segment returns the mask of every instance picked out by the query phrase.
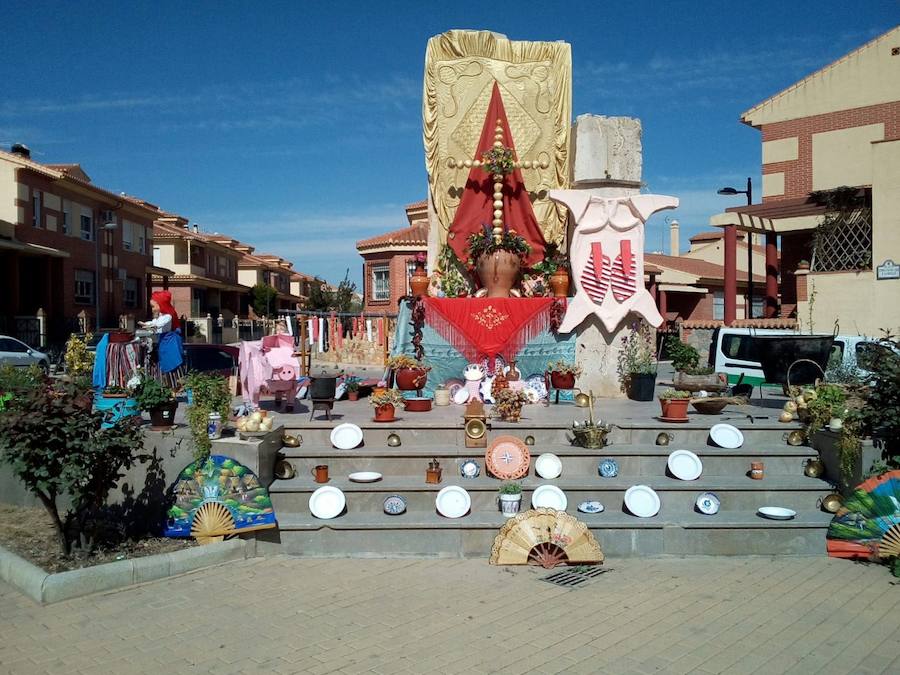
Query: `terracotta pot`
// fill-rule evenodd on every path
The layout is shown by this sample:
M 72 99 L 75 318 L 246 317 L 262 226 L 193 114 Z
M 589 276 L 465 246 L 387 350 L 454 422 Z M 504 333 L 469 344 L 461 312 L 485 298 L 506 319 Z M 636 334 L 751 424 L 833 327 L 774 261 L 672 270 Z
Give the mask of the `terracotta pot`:
M 174 401 L 166 405 L 155 408 L 149 411 L 151 422 L 151 428 L 154 430 L 160 430 L 169 429 L 174 425 L 175 415 L 178 405 L 178 401 Z
M 386 404 L 375 408 L 375 421 L 393 421 L 395 418 L 395 409 L 393 404 Z
M 570 278 L 567 270 L 563 268 L 559 268 L 554 274 L 550 276 L 549 283 L 554 297 L 568 297 L 570 285 Z
M 358 391 L 348 391 L 347 395 L 349 401 L 358 401 L 359 393 Z
M 395 378 L 397 389 L 404 391 L 415 391 L 423 388 L 427 381 L 427 369 L 421 368 L 401 368 L 395 371 Z
M 684 398 L 682 399 L 660 399 L 660 401 L 662 412 L 662 416 L 672 419 L 687 419 L 687 410 L 690 399 Z
M 479 257 L 476 264 L 476 270 L 482 285 L 487 291 L 487 297 L 509 297 L 510 291 L 516 284 L 518 280 L 521 264 L 520 258 L 516 254 L 506 251 L 499 251 L 489 254 L 485 254 Z
M 416 262 L 416 267 L 409 279 L 411 294 L 417 296 L 427 295 L 428 289 L 430 282 L 425 270 L 424 264 Z
M 569 390 L 574 389 L 576 379 L 574 374 L 570 373 L 560 373 L 555 371 L 550 373 L 551 384 L 553 388 L 563 390 Z
M 432 408 L 432 399 L 423 397 L 418 398 L 407 398 L 404 402 L 404 410 L 411 412 L 429 412 Z

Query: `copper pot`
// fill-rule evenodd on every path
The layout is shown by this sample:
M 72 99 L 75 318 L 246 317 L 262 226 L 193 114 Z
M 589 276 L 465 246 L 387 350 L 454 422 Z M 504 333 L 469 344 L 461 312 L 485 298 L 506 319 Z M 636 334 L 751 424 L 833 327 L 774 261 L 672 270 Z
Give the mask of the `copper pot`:
M 841 496 L 835 493 L 832 493 L 818 500 L 818 505 L 827 512 L 832 513 L 837 513 L 842 506 L 843 502 Z
M 804 475 L 813 478 L 819 478 L 824 475 L 825 469 L 823 462 L 819 459 L 808 459 L 804 466 Z

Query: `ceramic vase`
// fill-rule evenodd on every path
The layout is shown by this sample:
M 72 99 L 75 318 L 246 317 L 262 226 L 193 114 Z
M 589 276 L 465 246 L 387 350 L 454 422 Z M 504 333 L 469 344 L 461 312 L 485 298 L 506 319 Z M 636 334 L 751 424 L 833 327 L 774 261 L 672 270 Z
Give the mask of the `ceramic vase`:
M 451 401 L 450 396 L 450 389 L 440 388 L 434 391 L 434 404 L 437 406 L 449 406 Z
M 519 512 L 521 504 L 521 493 L 519 494 L 503 494 L 499 495 L 500 510 L 505 516 L 510 517 L 514 516 Z
M 479 257 L 476 264 L 476 270 L 482 285 L 487 290 L 487 297 L 498 298 L 508 298 L 511 290 L 517 283 L 521 265 L 519 256 L 508 251 L 497 251 Z
M 427 295 L 430 281 L 426 273 L 424 263 L 416 262 L 416 266 L 413 272 L 410 276 L 409 283 L 412 296 L 420 296 Z
M 423 368 L 401 368 L 395 371 L 395 379 L 397 388 L 402 391 L 415 391 L 423 388 L 427 381 L 427 370 Z
M 549 283 L 554 297 L 568 297 L 569 293 L 570 281 L 569 275 L 567 270 L 563 268 L 560 268 L 550 276 Z

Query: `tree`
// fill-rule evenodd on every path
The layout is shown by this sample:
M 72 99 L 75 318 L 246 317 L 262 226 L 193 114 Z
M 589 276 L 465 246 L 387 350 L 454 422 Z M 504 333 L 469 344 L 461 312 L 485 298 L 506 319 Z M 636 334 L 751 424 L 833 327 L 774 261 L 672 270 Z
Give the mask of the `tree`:
M 344 278 L 340 283 L 334 294 L 333 307 L 336 311 L 344 313 L 356 313 L 359 308 L 355 298 L 356 292 L 356 284 L 349 279 L 349 269 L 347 269 Z
M 253 286 L 251 290 L 252 306 L 257 315 L 263 317 L 271 317 L 277 308 L 277 297 L 278 293 L 276 289 L 266 284 L 260 283 Z
M 307 304 L 308 309 L 314 311 L 327 311 L 331 309 L 333 302 L 333 296 L 324 283 L 314 283 L 311 288 L 309 298 Z
M 102 428 L 103 414 L 92 410 L 92 390 L 82 382 L 53 381 L 41 373 L 30 386 L 16 389 L 4 412 L 0 416 L 0 458 L 11 466 L 13 472 L 42 503 L 53 522 L 61 552 L 68 556 L 76 540 L 87 550 L 93 546 L 97 518 L 110 492 L 127 470 L 138 460 L 143 444 L 143 432 L 139 425 L 139 418 L 126 418 L 107 429 Z M 57 500 L 66 493 L 70 496 L 72 506 L 63 522 Z

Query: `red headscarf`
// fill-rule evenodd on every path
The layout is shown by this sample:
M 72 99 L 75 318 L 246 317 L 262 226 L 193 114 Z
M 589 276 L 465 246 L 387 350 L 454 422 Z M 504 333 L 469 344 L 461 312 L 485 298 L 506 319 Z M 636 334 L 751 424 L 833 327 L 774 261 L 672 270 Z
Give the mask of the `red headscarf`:
M 166 314 L 172 317 L 171 330 L 176 330 L 180 328 L 180 321 L 176 311 L 171 303 L 172 294 L 168 291 L 163 290 L 163 291 L 152 292 L 151 299 L 159 305 L 160 310 L 160 314 Z

